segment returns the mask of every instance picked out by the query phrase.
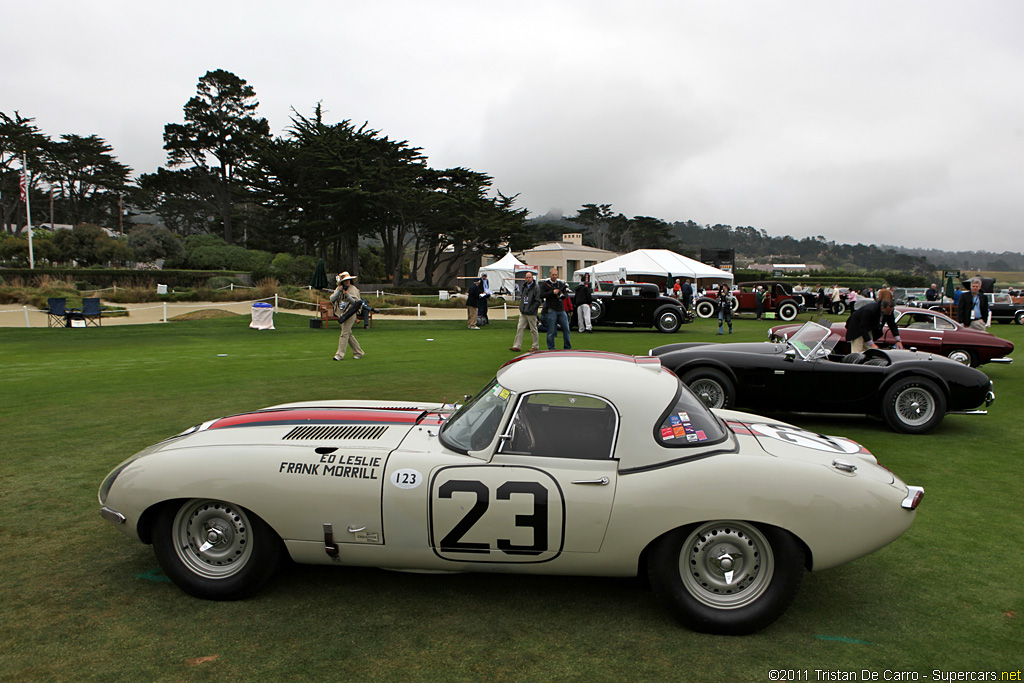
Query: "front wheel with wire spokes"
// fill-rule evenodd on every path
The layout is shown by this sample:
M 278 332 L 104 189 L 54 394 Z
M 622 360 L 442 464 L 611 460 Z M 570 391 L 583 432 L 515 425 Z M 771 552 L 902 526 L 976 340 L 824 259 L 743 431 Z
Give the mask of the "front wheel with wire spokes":
M 941 422 L 945 414 L 945 394 L 929 379 L 912 377 L 897 381 L 887 390 L 883 399 L 882 412 L 887 423 L 895 430 L 899 432 L 917 434 L 929 432 Z

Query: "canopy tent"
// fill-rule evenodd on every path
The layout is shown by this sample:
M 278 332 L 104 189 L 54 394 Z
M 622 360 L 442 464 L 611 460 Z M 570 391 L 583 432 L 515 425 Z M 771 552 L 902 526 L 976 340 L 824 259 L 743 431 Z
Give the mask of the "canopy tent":
M 639 277 L 655 278 L 663 281 L 658 283 L 663 285 L 676 278 L 689 278 L 706 284 L 710 281 L 731 283 L 734 279 L 732 273 L 710 266 L 668 250 L 660 249 L 640 249 L 595 265 L 575 271 L 574 280 L 580 280 L 584 274 L 590 274 L 592 281 L 615 281 L 621 277 L 632 279 Z
M 510 252 L 494 263 L 481 267 L 478 272 L 478 277 L 487 274 L 492 292 L 498 293 L 504 290 L 509 293 L 515 292 L 516 282 L 515 284 L 516 273 L 528 270 L 535 270 L 520 261 Z

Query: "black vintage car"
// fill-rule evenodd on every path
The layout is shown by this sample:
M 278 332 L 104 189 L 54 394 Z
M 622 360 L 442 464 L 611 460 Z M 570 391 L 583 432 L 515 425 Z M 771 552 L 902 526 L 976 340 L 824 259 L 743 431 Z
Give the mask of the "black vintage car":
M 832 352 L 837 338 L 827 327 L 809 321 L 783 342 L 714 344 L 710 343 L 671 344 L 650 350 L 651 355 L 660 357 L 663 365 L 677 374 L 708 406 L 719 408 L 739 407 L 763 410 L 881 415 L 892 429 L 906 433 L 925 433 L 935 428 L 947 414 L 984 414 L 984 410 L 972 410 L 995 400 L 991 382 L 984 373 L 941 356 L 909 350 L 870 350 L 865 353 L 838 355 Z
M 1018 324 L 1024 324 L 1024 303 L 1014 303 L 1012 297 L 1007 293 L 994 293 L 985 295 L 989 298 L 989 308 L 992 318 L 992 322 L 1005 323 L 1015 322 Z
M 595 292 L 593 296 L 591 321 L 593 325 L 608 326 L 656 327 L 660 332 L 671 333 L 678 331 L 682 324 L 691 322 L 693 317 L 677 299 L 663 295 L 657 285 L 648 283 L 616 284 L 610 293 Z

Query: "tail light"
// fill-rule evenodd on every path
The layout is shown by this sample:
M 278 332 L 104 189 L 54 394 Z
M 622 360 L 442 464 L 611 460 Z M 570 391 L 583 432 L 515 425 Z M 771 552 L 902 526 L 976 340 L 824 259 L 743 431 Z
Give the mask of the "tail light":
M 917 508 L 923 498 L 924 492 L 923 487 L 913 486 L 909 486 L 907 495 L 900 505 L 905 509 L 913 511 Z

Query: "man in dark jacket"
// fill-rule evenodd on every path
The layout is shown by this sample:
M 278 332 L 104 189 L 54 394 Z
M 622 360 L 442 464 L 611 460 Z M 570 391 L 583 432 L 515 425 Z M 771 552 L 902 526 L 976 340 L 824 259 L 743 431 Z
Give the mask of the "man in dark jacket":
M 521 299 L 519 307 L 520 313 L 517 329 L 513 344 L 510 350 L 516 352 L 521 351 L 521 344 L 524 330 L 529 328 L 532 340 L 531 352 L 539 350 L 539 340 L 537 314 L 542 302 L 539 285 L 535 282 L 533 273 L 528 270 L 525 274 L 525 282 L 521 289 Z
M 896 341 L 896 347 L 902 349 L 903 347 L 894 315 L 894 308 L 892 300 L 884 300 L 879 302 L 873 302 L 859 307 L 851 314 L 846 324 L 846 340 L 851 343 L 851 353 L 861 353 L 867 348 L 877 348 L 875 341 L 881 338 L 884 333 L 883 326 L 887 324 Z
M 681 289 L 682 302 L 685 310 L 689 311 L 693 300 L 694 290 L 688 278 L 684 280 Z
M 540 291 L 543 301 L 543 313 L 547 336 L 547 350 L 554 350 L 554 342 L 558 325 L 562 324 L 563 336 L 563 349 L 571 349 L 570 334 L 570 327 L 567 314 L 564 309 L 563 301 L 568 293 L 567 285 L 558 279 L 558 269 L 552 267 L 549 278 L 540 283 Z
M 964 292 L 957 303 L 957 320 L 962 324 L 976 330 L 985 331 L 989 315 L 988 299 L 982 291 L 982 279 L 975 277 L 970 280 L 970 292 Z
M 469 287 L 466 304 L 467 308 L 468 324 L 468 329 L 474 330 L 479 329 L 477 323 L 478 309 L 481 299 L 482 287 L 480 279 L 476 279 Z
M 584 274 L 582 283 L 574 290 L 574 298 L 573 302 L 577 312 L 578 322 L 578 329 L 580 333 L 592 333 L 591 318 L 591 310 L 590 305 L 592 301 L 592 291 L 590 285 L 590 275 Z

